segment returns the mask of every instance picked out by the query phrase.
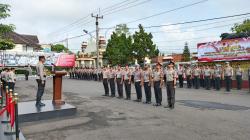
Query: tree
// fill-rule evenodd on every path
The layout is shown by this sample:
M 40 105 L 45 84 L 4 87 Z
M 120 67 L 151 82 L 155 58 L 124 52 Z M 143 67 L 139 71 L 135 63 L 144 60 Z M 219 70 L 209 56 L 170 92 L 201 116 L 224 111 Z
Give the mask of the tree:
M 120 64 L 124 65 L 130 63 L 131 63 L 132 59 L 131 55 L 132 37 L 130 36 L 127 37 L 125 33 L 123 33 L 120 35 L 119 35 L 115 32 L 113 32 L 110 39 L 108 40 L 107 49 L 106 47 L 106 52 L 104 53 L 104 57 L 108 60 L 111 65 L 115 65 Z
M 222 33 L 220 37 L 221 37 L 222 40 L 227 39 L 241 38 L 246 37 L 250 37 L 250 19 L 247 19 L 242 22 L 244 23 L 239 24 L 235 24 L 231 29 L 231 31 L 234 33 Z
M 186 41 L 185 44 L 183 52 L 183 61 L 186 62 L 190 61 L 190 55 L 191 57 L 190 52 L 188 45 L 188 44 Z
M 146 56 L 147 57 L 151 58 L 159 55 L 159 51 L 160 50 L 156 49 L 156 45 L 153 43 L 152 38 L 153 40 L 153 35 L 150 33 L 145 32 L 145 31 L 142 25 L 140 23 L 139 27 L 139 31 L 136 31 L 134 35 L 133 34 L 133 39 L 134 41 L 132 45 L 132 53 L 134 59 L 137 59 L 138 64 L 139 63 L 143 63 Z
M 13 49 L 15 45 L 14 44 L 11 39 L 5 38 L 7 33 L 14 31 L 15 28 L 14 25 L 10 24 L 11 25 L 1 24 L 0 25 L 0 50 L 4 50 Z M 10 10 L 10 6 L 6 4 L 0 4 L 0 20 L 2 20 L 10 16 L 9 12 Z
M 60 44 L 55 44 L 57 45 L 52 45 L 51 48 L 52 51 L 60 53 L 61 52 L 67 52 L 68 51 L 68 47 L 67 49 L 64 45 Z

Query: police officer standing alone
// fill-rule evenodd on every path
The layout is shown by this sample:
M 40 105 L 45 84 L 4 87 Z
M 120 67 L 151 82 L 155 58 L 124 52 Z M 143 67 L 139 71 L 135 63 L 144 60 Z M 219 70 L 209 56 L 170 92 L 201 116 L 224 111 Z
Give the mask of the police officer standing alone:
M 175 108 L 174 107 L 175 101 L 175 96 L 176 80 L 177 77 L 176 74 L 177 76 L 176 72 L 173 67 L 174 67 L 174 62 L 170 62 L 168 65 L 167 70 L 166 69 L 164 73 L 166 77 L 166 88 L 167 94 L 168 106 L 165 106 L 165 108 L 169 108 L 168 107 L 171 109 Z
M 139 102 L 141 102 L 142 96 L 142 91 L 141 87 L 143 83 L 143 77 L 142 77 L 143 75 L 141 71 L 140 67 L 137 63 L 135 70 L 133 74 L 134 76 L 134 82 L 137 96 L 137 100 L 134 101 Z
M 179 87 L 182 88 L 183 88 L 183 83 L 184 69 L 183 70 L 182 65 L 180 65 L 177 73 L 178 73 Z
M 37 79 L 36 79 L 38 86 L 36 98 L 36 106 L 38 107 L 45 106 L 45 104 L 41 102 L 42 97 L 44 93 L 45 86 L 46 80 L 46 75 L 44 70 L 45 56 L 39 56 L 39 61 L 37 65 L 36 64 Z
M 131 70 L 130 72 L 129 67 L 130 66 L 126 65 L 123 75 L 124 82 L 126 95 L 126 100 L 130 100 L 131 98 Z
M 152 75 L 151 71 L 148 66 L 148 64 L 146 64 L 144 65 L 143 78 L 144 88 L 146 100 L 144 103 L 147 104 L 151 104 L 151 83 Z
M 121 99 L 123 98 L 123 73 L 120 65 L 119 64 L 116 72 L 115 80 L 117 84 L 117 88 L 118 94 L 119 95 L 118 98 Z
M 232 78 L 233 74 L 233 70 L 229 63 L 230 62 L 226 62 L 226 65 L 223 71 L 223 76 L 225 80 L 226 90 L 228 92 L 230 92 L 231 88 Z
M 156 102 L 157 103 L 153 105 L 155 106 L 161 106 L 162 100 L 162 94 L 163 80 L 163 76 L 164 78 L 163 72 L 161 68 L 162 64 L 158 62 L 156 66 L 156 70 L 154 70 L 153 75 L 152 74 L 153 80 L 154 90 Z
M 104 96 L 109 96 L 109 92 L 108 79 L 109 72 L 108 68 L 104 67 L 102 71 L 103 71 L 103 79 L 102 77 L 103 81 L 103 84 L 105 92 Z
M 238 64 L 235 71 L 237 85 L 237 89 L 240 90 L 241 90 L 242 84 L 242 80 L 243 70 L 241 69 L 239 64 Z

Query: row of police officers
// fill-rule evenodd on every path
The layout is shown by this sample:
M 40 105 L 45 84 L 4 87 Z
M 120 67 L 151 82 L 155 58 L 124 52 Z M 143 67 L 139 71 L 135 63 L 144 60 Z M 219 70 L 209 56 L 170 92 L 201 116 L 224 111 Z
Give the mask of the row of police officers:
M 3 68 L 0 77 L 1 75 L 1 80 L 3 87 L 4 90 L 6 90 L 6 86 L 14 92 L 15 83 L 16 81 L 15 68 Z
M 175 100 L 175 94 L 176 82 L 177 74 L 175 69 L 174 68 L 174 63 L 170 62 L 165 69 L 162 69 L 162 65 L 161 63 L 157 63 L 155 70 L 151 70 L 148 64 L 145 64 L 143 68 L 142 67 L 141 69 L 139 65 L 136 65 L 134 70 L 130 70 L 129 66 L 127 65 L 123 70 L 120 65 L 116 69 L 104 67 L 102 70 L 103 78 L 103 84 L 105 93 L 104 96 L 108 96 L 115 97 L 116 95 L 116 87 L 117 89 L 118 97 L 116 97 L 120 99 L 124 98 L 123 89 L 124 86 L 125 88 L 125 100 L 131 100 L 131 83 L 133 83 L 135 87 L 137 100 L 136 98 L 135 102 L 141 102 L 142 100 L 142 88 L 144 87 L 145 96 L 146 100 L 144 103 L 147 104 L 151 104 L 151 100 L 152 94 L 151 87 L 153 87 L 155 96 L 155 101 L 157 102 L 153 105 L 156 106 L 161 106 L 162 104 L 162 89 L 165 84 L 167 91 L 168 106 L 164 107 L 173 109 L 174 108 Z
M 200 66 L 200 67 L 196 65 L 192 68 L 188 65 L 185 69 L 181 66 L 180 66 L 177 71 L 179 83 L 180 88 L 183 88 L 183 82 L 185 78 L 187 82 L 187 88 L 191 88 L 192 86 L 197 89 L 201 88 L 200 87 L 200 86 L 208 90 L 210 90 L 212 86 L 214 89 L 219 90 L 221 89 L 221 84 L 222 80 L 224 80 L 226 89 L 226 91 L 230 91 L 232 87 L 232 78 L 235 74 L 235 77 L 237 85 L 237 89 L 240 90 L 242 86 L 242 81 L 243 71 L 240 67 L 240 65 L 239 64 L 236 68 L 234 72 L 233 68 L 230 66 L 229 62 L 226 62 L 226 64 L 223 68 L 217 65 L 212 67 L 206 66 Z

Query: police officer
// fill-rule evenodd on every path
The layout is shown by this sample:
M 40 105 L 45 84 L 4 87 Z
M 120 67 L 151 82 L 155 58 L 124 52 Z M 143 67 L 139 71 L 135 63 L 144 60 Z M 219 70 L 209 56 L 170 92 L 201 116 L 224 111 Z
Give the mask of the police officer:
M 190 67 L 191 66 L 187 66 L 187 68 L 185 70 L 185 75 L 187 83 L 187 88 L 191 88 L 192 86 L 192 71 Z
M 243 70 L 241 69 L 239 64 L 238 64 L 235 71 L 237 85 L 237 89 L 240 90 L 241 90 L 242 84 L 242 80 Z
M 147 104 L 151 104 L 151 84 L 152 74 L 150 69 L 149 68 L 148 64 L 146 64 L 144 65 L 143 78 L 143 84 L 145 93 L 146 101 L 143 103 Z
M 162 69 L 161 70 L 162 64 L 158 62 L 156 66 L 156 69 L 154 70 L 152 75 L 153 79 L 152 81 L 154 86 L 154 90 L 156 102 L 157 103 L 153 105 L 155 106 L 161 106 L 162 100 L 162 91 L 163 81 L 163 77 L 164 77 Z
M 205 78 L 204 74 L 206 67 L 207 66 L 201 66 L 200 69 L 201 69 L 200 78 L 200 86 L 204 88 L 205 88 L 205 81 L 204 76 Z
M 115 73 L 116 73 L 114 69 L 111 67 L 109 71 L 109 81 L 111 92 L 111 97 L 115 97 Z
M 249 91 L 250 93 L 250 66 L 248 69 L 248 81 Z
M 118 95 L 119 100 L 120 99 L 123 98 L 123 73 L 120 65 L 119 64 L 116 72 L 115 80 L 117 84 L 117 89 L 119 97 Z
M 230 65 L 229 62 L 226 62 L 226 65 L 223 71 L 223 76 L 225 80 L 226 90 L 228 92 L 230 92 L 231 88 L 232 79 L 233 73 L 233 69 Z
M 46 76 L 44 68 L 45 58 L 45 56 L 39 56 L 39 61 L 37 65 L 36 66 L 37 77 L 36 82 L 37 80 L 38 88 L 36 98 L 36 106 L 38 107 L 45 106 L 45 104 L 41 102 L 42 97 L 44 93 L 45 86 L 46 80 Z
M 11 69 L 8 74 L 8 79 L 7 77 L 8 81 L 9 89 L 12 89 L 13 93 L 14 91 L 15 83 L 16 81 L 15 68 L 11 68 Z
M 210 86 L 211 78 L 212 74 L 211 76 L 211 71 L 209 67 L 210 66 L 206 66 L 205 70 L 204 71 L 205 87 L 207 90 L 210 90 Z
M 127 64 L 123 73 L 123 76 L 125 88 L 126 96 L 126 100 L 130 100 L 131 98 L 131 72 L 128 65 Z
M 109 92 L 108 79 L 109 72 L 108 68 L 104 67 L 103 68 L 102 72 L 103 70 L 103 84 L 105 92 L 104 96 L 109 96 Z
M 214 71 L 215 84 L 215 88 L 216 90 L 220 90 L 221 86 L 221 80 L 222 72 L 218 65 L 216 65 Z
M 199 67 L 196 65 L 193 71 L 194 87 L 197 89 L 199 89 L 199 83 L 200 85 L 199 79 L 200 81 L 200 75 L 201 71 Z
M 176 80 L 177 76 L 176 72 L 173 67 L 174 67 L 174 62 L 171 61 L 171 63 L 170 61 L 167 67 L 167 71 L 166 69 L 164 73 L 166 77 L 166 88 L 167 94 L 168 106 L 165 106 L 165 108 L 166 108 L 170 107 L 168 108 L 172 109 L 174 108 L 175 100 L 175 96 Z
M 215 71 L 216 67 L 215 66 L 211 66 L 210 70 L 211 74 L 211 88 L 212 86 L 214 90 L 215 88 Z
M 179 87 L 182 88 L 183 88 L 183 82 L 184 72 L 184 68 L 183 70 L 182 65 L 180 65 L 178 71 L 177 71 L 179 83 Z
M 143 75 L 139 65 L 137 64 L 135 67 L 135 71 L 133 72 L 134 78 L 135 90 L 136 88 L 137 99 L 134 101 L 138 102 L 141 102 L 142 96 L 142 91 L 141 87 L 143 84 Z

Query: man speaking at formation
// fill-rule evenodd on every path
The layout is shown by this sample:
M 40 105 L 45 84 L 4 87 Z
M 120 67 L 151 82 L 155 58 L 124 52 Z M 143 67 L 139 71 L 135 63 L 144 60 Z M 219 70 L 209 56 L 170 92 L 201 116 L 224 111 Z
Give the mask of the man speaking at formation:
M 45 104 L 41 102 L 41 99 L 43 95 L 45 86 L 46 79 L 46 75 L 44 70 L 45 56 L 39 56 L 39 61 L 37 65 L 36 66 L 37 77 L 36 79 L 38 86 L 38 88 L 36 98 L 36 106 L 39 107 L 45 106 Z

